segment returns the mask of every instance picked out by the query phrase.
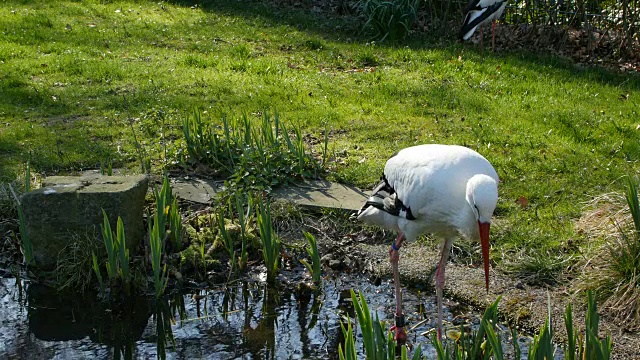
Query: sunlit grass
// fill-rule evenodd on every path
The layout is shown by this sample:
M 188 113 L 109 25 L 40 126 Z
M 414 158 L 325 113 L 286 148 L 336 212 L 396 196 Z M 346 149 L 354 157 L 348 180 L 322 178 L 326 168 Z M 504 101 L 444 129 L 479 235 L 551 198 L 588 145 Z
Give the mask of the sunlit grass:
M 374 43 L 358 35 L 362 23 L 347 16 L 338 17 L 260 2 L 241 3 L 210 0 L 197 3 L 118 1 L 90 1 L 7 1 L 0 4 L 0 59 L 2 70 L 0 81 L 0 181 L 14 181 L 31 152 L 31 171 L 39 174 L 68 173 L 90 168 L 98 169 L 109 158 L 112 166 L 141 171 L 148 155 L 152 169 L 182 165 L 190 158 L 181 122 L 199 107 L 206 125 L 222 119 L 241 119 L 243 115 L 258 124 L 266 113 L 279 114 L 283 123 L 300 125 L 300 135 L 320 152 L 332 179 L 369 189 L 379 177 L 385 160 L 400 148 L 421 143 L 458 143 L 480 151 L 494 164 L 501 179 L 497 221 L 492 237 L 494 253 L 517 257 L 518 250 L 526 247 L 534 260 L 553 252 L 562 260 L 575 259 L 566 241 L 581 241 L 573 226 L 587 198 L 623 188 L 619 178 L 628 173 L 637 173 L 640 154 L 637 126 L 640 77 L 592 68 L 579 68 L 561 58 L 516 52 L 482 54 L 460 44 L 433 43 L 428 37 L 414 36 L 397 45 Z M 550 264 L 540 263 L 527 271 L 537 272 Z M 301 137 L 291 132 L 292 145 L 297 146 Z M 515 202 L 522 196 L 529 201 L 526 207 Z M 323 133 L 328 134 L 328 144 L 320 140 Z M 158 141 L 161 126 L 165 141 Z

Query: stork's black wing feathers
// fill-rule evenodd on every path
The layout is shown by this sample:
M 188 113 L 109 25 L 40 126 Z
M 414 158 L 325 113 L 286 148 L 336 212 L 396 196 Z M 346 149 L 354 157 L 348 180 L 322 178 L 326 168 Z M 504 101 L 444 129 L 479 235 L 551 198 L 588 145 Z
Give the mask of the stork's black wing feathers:
M 388 182 L 384 173 L 380 181 L 377 186 L 373 189 L 372 194 L 360 210 L 358 214 L 364 212 L 368 207 L 372 206 L 395 216 L 403 216 L 410 220 L 414 220 L 416 218 L 411 214 L 411 209 L 405 206 L 397 196 L 397 194 L 393 188 Z
M 483 22 L 493 14 L 500 9 L 500 8 L 505 1 L 497 1 L 493 4 L 487 7 L 485 12 L 479 16 L 472 20 L 470 20 L 472 11 L 479 11 L 483 9 L 480 5 L 479 0 L 471 0 L 468 4 L 465 10 L 465 17 L 459 34 L 459 38 L 462 39 L 464 35 L 472 29 L 477 26 Z

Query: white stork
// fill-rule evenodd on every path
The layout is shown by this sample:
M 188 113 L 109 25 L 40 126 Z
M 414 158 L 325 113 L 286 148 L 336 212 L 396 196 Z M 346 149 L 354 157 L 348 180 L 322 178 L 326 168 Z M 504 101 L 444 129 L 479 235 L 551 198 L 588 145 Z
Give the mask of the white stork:
M 405 148 L 389 159 L 386 163 L 381 181 L 374 189 L 371 196 L 359 211 L 357 218 L 366 223 L 397 231 L 398 236 L 392 244 L 389 252 L 392 266 L 396 298 L 395 327 L 395 337 L 398 342 L 406 342 L 406 336 L 398 268 L 399 250 L 404 240 L 413 241 L 421 234 L 430 233 L 445 238 L 435 277 L 438 311 L 438 337 L 441 338 L 442 320 L 442 299 L 445 280 L 445 267 L 453 241 L 458 236 L 480 240 L 484 265 L 485 279 L 487 291 L 489 286 L 489 237 L 490 221 L 498 200 L 498 175 L 492 166 L 483 156 L 464 146 L 429 144 Z
M 477 27 L 489 22 L 492 22 L 492 50 L 494 49 L 495 41 L 495 32 L 496 20 L 500 18 L 506 6 L 506 0 L 470 0 L 464 11 L 465 16 L 460 33 L 460 38 L 463 40 L 468 40 L 473 34 L 477 28 Z M 482 47 L 482 30 L 480 36 Z

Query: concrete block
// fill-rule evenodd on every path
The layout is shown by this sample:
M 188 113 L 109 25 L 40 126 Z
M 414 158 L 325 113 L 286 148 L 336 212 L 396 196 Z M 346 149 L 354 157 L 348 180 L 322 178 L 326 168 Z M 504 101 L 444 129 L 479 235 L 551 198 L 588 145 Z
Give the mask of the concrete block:
M 27 227 L 32 244 L 37 268 L 48 270 L 55 268 L 60 252 L 72 241 L 74 236 L 93 236 L 101 239 L 100 225 L 103 221 L 102 208 L 108 214 L 113 231 L 115 231 L 118 215 L 122 218 L 125 228 L 126 243 L 129 249 L 137 246 L 144 237 L 143 214 L 144 199 L 148 188 L 148 176 L 114 176 L 86 175 L 78 177 L 56 176 L 45 178 L 42 188 L 23 194 L 21 201 Z

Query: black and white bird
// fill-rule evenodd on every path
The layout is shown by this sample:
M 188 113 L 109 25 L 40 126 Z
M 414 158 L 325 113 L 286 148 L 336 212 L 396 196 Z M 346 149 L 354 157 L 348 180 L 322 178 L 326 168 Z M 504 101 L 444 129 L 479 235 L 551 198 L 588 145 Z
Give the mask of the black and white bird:
M 495 32 L 496 20 L 500 18 L 506 6 L 506 0 L 470 0 L 464 11 L 465 16 L 460 33 L 460 38 L 463 40 L 467 40 L 471 37 L 478 27 L 486 23 L 492 22 L 492 50 L 495 46 Z M 481 47 L 482 45 L 482 30 L 480 34 L 481 40 Z
M 381 181 L 374 189 L 371 196 L 359 211 L 357 218 L 363 222 L 395 231 L 399 234 L 389 250 L 393 273 L 396 302 L 395 323 L 394 329 L 397 342 L 405 342 L 406 336 L 398 268 L 399 250 L 404 240 L 414 241 L 419 235 L 429 233 L 444 238 L 444 243 L 437 268 L 435 278 L 438 309 L 438 336 L 441 337 L 442 327 L 442 299 L 445 280 L 445 266 L 454 240 L 459 236 L 480 240 L 484 265 L 485 279 L 487 291 L 489 286 L 489 234 L 491 219 L 498 200 L 498 176 L 492 165 L 480 154 L 466 147 L 453 145 L 428 144 L 405 148 L 389 159 L 386 163 Z

